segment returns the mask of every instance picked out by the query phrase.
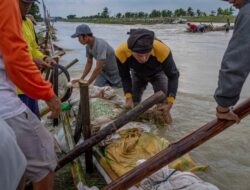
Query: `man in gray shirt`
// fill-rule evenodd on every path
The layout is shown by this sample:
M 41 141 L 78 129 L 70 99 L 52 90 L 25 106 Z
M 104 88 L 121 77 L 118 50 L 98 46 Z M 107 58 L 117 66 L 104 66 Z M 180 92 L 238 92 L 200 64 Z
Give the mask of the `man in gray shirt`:
M 70 37 L 74 38 L 78 37 L 81 44 L 86 45 L 86 52 L 87 62 L 81 78 L 81 79 L 85 79 L 86 75 L 87 76 L 91 69 L 93 64 L 93 58 L 97 59 L 96 60 L 96 66 L 93 72 L 88 81 L 89 85 L 90 84 L 95 80 L 95 81 L 94 85 L 97 86 L 101 87 L 106 86 L 116 87 L 120 88 L 121 86 L 121 82 L 115 56 L 114 49 L 104 40 L 100 38 L 95 37 L 87 24 L 83 24 L 81 25 L 80 25 L 76 28 L 76 32 Z M 76 80 L 72 82 L 75 82 L 79 80 Z
M 223 58 L 219 75 L 218 88 L 216 89 L 214 97 L 218 105 L 216 109 L 216 116 L 221 119 L 234 120 L 239 123 L 239 118 L 230 108 L 236 104 L 240 97 L 241 90 L 244 83 L 250 71 L 250 0 L 228 0 L 230 4 L 231 2 L 236 8 L 240 9 L 235 23 L 234 32 Z

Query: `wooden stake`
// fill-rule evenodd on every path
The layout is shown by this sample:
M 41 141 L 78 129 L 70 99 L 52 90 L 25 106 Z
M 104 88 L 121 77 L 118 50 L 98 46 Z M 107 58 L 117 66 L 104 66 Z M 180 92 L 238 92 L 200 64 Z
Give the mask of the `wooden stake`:
M 81 81 L 80 79 L 79 83 L 80 87 L 80 101 L 82 126 L 82 135 L 84 138 L 85 141 L 91 137 L 90 118 L 90 114 L 89 99 L 88 82 L 86 81 Z M 85 156 L 86 172 L 90 174 L 93 172 L 93 155 L 92 148 L 90 148 L 86 151 Z

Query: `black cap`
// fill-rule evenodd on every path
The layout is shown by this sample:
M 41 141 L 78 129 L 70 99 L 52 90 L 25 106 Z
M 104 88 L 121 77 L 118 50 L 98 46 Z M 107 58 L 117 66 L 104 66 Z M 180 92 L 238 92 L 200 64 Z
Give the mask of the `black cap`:
M 152 50 L 153 46 L 154 36 L 155 38 L 154 32 L 150 30 L 144 29 L 131 29 L 130 32 L 127 33 L 130 34 L 130 35 L 127 41 L 128 45 L 128 48 L 134 52 L 143 54 L 148 53 Z

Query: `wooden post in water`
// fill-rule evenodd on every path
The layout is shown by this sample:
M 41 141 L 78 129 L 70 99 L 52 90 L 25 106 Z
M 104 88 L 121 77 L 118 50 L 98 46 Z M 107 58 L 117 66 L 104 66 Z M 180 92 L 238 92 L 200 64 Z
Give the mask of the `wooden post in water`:
M 58 78 L 59 74 L 58 71 L 58 67 L 56 67 L 56 64 L 53 68 L 53 72 L 52 70 L 53 74 L 52 77 L 52 81 L 51 81 L 53 85 L 53 89 L 55 94 L 56 94 L 57 97 L 58 95 L 58 86 L 59 86 L 58 82 Z M 58 126 L 59 121 L 58 118 L 54 118 L 56 119 L 53 119 L 53 126 Z M 58 57 L 54 59 L 58 65 L 59 62 L 59 59 Z
M 61 168 L 72 161 L 83 153 L 87 150 L 92 147 L 98 143 L 102 140 L 106 138 L 106 136 L 111 134 L 124 125 L 131 121 L 135 119 L 141 114 L 147 110 L 155 104 L 161 101 L 165 98 L 165 94 L 161 91 L 159 91 L 139 104 L 134 108 L 118 118 L 113 122 L 109 124 L 103 129 L 93 136 L 77 146 L 72 150 L 63 158 L 59 161 L 56 170 L 60 169 Z
M 220 120 L 216 119 L 208 123 L 199 129 L 177 142 L 172 144 L 167 148 L 146 161 L 111 183 L 101 190 L 108 190 L 127 189 L 138 183 L 146 177 L 151 175 L 163 167 L 185 154 L 202 144 L 211 138 L 222 132 L 222 131 L 231 126 L 235 123 L 234 121 Z M 237 106 L 234 111 L 242 119 L 250 113 L 250 98 Z
M 80 87 L 80 103 L 81 111 L 82 135 L 84 138 L 85 141 L 91 137 L 90 118 L 90 112 L 89 101 L 89 97 L 88 82 L 86 81 L 81 81 L 80 79 L 79 83 Z M 92 148 L 90 148 L 85 152 L 85 156 L 86 172 L 89 173 L 89 174 L 93 172 L 93 155 Z

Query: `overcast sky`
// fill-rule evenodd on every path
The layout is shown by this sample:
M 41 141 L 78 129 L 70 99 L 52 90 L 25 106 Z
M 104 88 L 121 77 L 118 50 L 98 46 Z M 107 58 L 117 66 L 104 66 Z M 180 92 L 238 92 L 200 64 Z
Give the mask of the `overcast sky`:
M 203 10 L 201 11 L 211 12 L 211 10 L 217 10 L 218 7 L 227 8 L 229 7 L 229 4 L 220 0 L 44 0 L 47 7 L 52 17 L 53 16 L 61 16 L 65 17 L 70 14 L 74 14 L 78 16 L 85 16 L 94 15 L 102 11 L 104 7 L 108 7 L 109 11 L 110 11 L 110 15 L 114 15 L 119 12 L 123 13 L 128 11 L 133 12 L 143 11 L 146 12 L 150 12 L 154 9 L 161 10 L 165 9 L 174 10 L 178 8 L 186 8 L 190 6 L 195 10 L 198 9 Z

